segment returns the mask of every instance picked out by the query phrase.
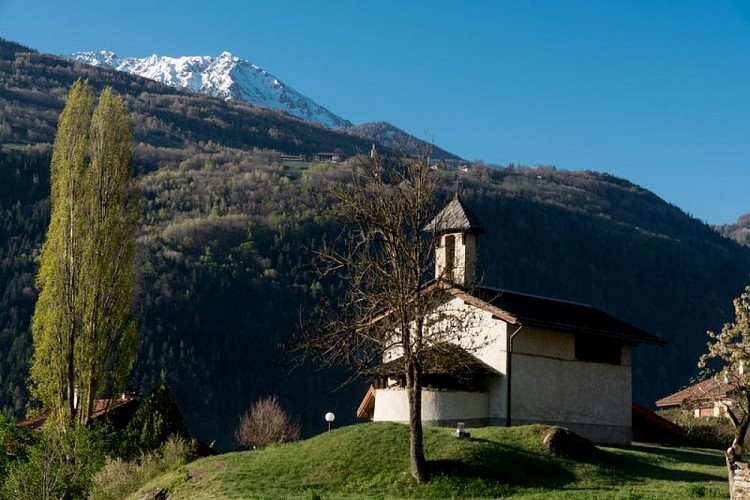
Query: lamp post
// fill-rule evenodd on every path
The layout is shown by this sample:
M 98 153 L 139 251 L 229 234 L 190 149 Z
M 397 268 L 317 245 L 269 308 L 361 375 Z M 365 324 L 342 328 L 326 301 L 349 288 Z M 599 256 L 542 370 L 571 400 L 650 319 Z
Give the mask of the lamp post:
M 331 412 L 327 412 L 325 415 L 325 419 L 328 423 L 328 430 L 329 432 L 331 428 L 331 424 L 335 419 L 335 414 Z

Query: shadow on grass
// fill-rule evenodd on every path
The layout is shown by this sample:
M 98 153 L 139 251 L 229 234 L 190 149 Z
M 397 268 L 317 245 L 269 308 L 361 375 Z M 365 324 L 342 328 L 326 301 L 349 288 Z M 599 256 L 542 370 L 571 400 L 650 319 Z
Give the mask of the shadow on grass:
M 641 452 L 648 455 L 641 456 L 617 455 L 614 459 L 613 477 L 624 480 L 651 479 L 691 483 L 711 481 L 720 481 L 724 479 L 722 471 L 715 475 L 703 472 L 668 467 L 672 461 L 693 464 L 697 467 L 714 466 L 721 466 L 725 464 L 723 457 L 698 449 L 686 449 L 664 448 L 634 444 L 623 449 Z M 662 459 L 667 459 L 667 463 L 662 463 Z
M 552 488 L 558 488 L 575 481 L 576 477 L 572 472 L 553 459 L 529 452 L 521 448 L 501 444 L 488 440 L 471 438 L 473 445 L 466 453 L 462 460 L 433 460 L 428 462 L 430 472 L 433 477 L 445 476 L 458 480 L 476 481 L 505 484 L 510 486 Z
M 723 455 L 716 455 L 716 450 L 693 448 L 664 448 L 652 446 L 647 446 L 634 444 L 629 447 L 634 450 L 653 453 L 655 449 L 662 455 L 679 461 L 709 466 L 724 465 L 725 463 Z

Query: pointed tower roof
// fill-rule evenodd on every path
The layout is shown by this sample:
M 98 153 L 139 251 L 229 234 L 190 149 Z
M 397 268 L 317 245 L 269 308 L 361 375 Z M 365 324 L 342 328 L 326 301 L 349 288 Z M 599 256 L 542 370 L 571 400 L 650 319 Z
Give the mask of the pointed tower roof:
M 456 232 L 465 232 L 477 234 L 486 234 L 488 231 L 482 224 L 474 213 L 461 201 L 460 197 L 456 194 L 449 204 L 429 223 L 425 226 L 424 231 L 433 231 L 437 233 Z

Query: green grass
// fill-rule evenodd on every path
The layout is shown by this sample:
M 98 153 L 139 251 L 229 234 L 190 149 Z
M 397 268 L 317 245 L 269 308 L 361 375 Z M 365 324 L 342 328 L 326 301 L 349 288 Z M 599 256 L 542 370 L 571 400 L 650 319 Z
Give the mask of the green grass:
M 416 485 L 411 479 L 408 460 L 408 427 L 396 424 L 374 423 L 341 428 L 298 443 L 274 446 L 260 451 L 229 453 L 196 461 L 158 478 L 146 485 L 133 498 L 139 498 L 146 492 L 161 488 L 172 498 L 296 498 L 307 499 L 374 498 L 490 498 L 505 497 L 549 499 L 596 498 L 647 499 L 722 498 L 728 497 L 726 470 L 721 452 L 712 450 L 638 445 L 604 449 L 609 459 L 607 464 L 585 463 L 554 455 L 542 448 L 541 441 L 545 426 L 471 429 L 471 439 L 455 439 L 449 428 L 425 428 L 425 447 L 432 474 L 432 480 L 426 485 Z
M 30 144 L 28 143 L 7 142 L 1 143 L 0 142 L 0 147 L 15 150 L 24 150 L 30 146 Z

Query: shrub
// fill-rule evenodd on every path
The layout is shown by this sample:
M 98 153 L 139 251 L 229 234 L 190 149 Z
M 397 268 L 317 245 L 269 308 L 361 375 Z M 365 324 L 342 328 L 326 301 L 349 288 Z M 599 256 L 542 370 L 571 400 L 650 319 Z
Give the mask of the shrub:
M 247 412 L 241 416 L 235 434 L 235 442 L 239 448 L 244 449 L 261 448 L 273 443 L 283 443 L 296 441 L 300 439 L 300 425 L 299 420 L 292 420 L 282 408 L 276 396 L 274 395 L 255 402 Z
M 104 463 L 103 430 L 96 428 L 85 427 L 77 425 L 65 431 L 48 427 L 37 432 L 34 436 L 34 443 L 27 448 L 25 460 L 20 460 L 12 464 L 2 492 L 5 498 L 24 499 L 81 498 L 86 497 L 94 474 Z
M 27 450 L 33 443 L 34 435 L 27 429 L 19 426 L 14 419 L 4 416 L 0 416 L 0 485 L 4 482 L 9 470 L 13 463 L 26 461 L 27 455 Z
M 117 458 L 113 459 L 108 457 L 103 467 L 93 478 L 93 484 L 89 498 L 94 499 L 108 499 L 115 500 L 126 497 L 129 494 L 138 489 L 141 483 L 140 472 L 140 466 L 136 461 L 130 462 Z
M 195 458 L 195 444 L 180 437 L 173 435 L 165 441 L 159 450 L 151 452 L 142 453 L 138 460 L 129 461 L 108 458 L 104 466 L 93 478 L 93 485 L 89 499 L 118 500 L 135 492 L 153 478 L 184 465 Z
M 687 437 L 685 445 L 690 446 L 712 448 L 724 450 L 731 445 L 734 435 L 734 428 L 730 420 L 726 417 L 694 417 L 692 409 L 686 409 L 677 408 L 659 411 L 658 414 L 663 417 L 684 428 L 687 432 Z M 750 436 L 746 437 L 745 445 L 750 444 Z

